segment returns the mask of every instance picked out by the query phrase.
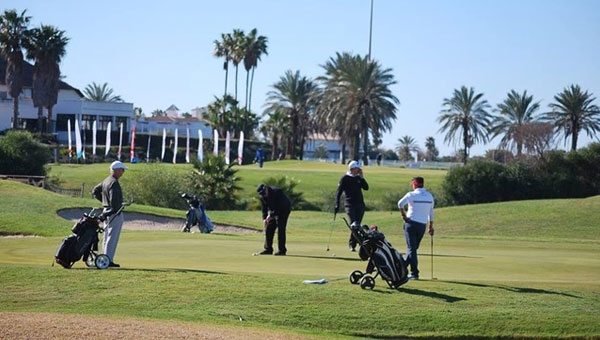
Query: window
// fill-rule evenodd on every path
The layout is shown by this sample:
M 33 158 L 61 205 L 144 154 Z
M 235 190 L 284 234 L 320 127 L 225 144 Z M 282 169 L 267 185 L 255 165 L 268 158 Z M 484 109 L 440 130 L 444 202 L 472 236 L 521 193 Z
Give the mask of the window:
M 99 116 L 98 122 L 97 125 L 98 130 L 104 131 L 107 130 L 108 124 L 108 123 L 112 121 L 112 116 Z M 114 127 L 110 128 L 113 129 L 114 129 Z
M 57 114 L 56 121 L 56 131 L 67 131 L 67 122 L 69 119 L 71 123 L 71 127 L 72 131 L 74 130 L 75 114 Z
M 122 124 L 123 122 L 123 130 L 126 131 L 127 131 L 127 129 L 128 117 L 115 117 L 115 126 L 118 130 L 121 122 Z
M 81 123 L 82 125 L 82 129 L 90 131 L 92 130 L 93 121 L 96 119 L 96 116 L 92 115 L 82 115 L 82 119 Z

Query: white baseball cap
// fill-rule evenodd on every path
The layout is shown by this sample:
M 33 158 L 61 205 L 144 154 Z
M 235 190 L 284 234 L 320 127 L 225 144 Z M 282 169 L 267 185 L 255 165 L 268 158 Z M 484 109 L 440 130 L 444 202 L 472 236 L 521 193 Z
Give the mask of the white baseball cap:
M 349 170 L 352 170 L 354 168 L 361 168 L 360 164 L 356 161 L 355 162 L 354 160 L 350 162 L 348 166 Z
M 122 169 L 127 170 L 128 168 L 120 161 L 114 161 L 110 166 L 110 170 Z

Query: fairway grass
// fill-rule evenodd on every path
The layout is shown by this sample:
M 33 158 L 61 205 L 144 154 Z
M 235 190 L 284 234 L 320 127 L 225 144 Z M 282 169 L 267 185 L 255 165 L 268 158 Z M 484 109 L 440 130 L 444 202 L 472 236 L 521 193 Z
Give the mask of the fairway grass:
M 123 231 L 116 260 L 124 267 L 102 271 L 87 268 L 79 261 L 71 271 L 50 265 L 56 248 L 73 223 L 57 218 L 56 210 L 67 207 L 95 205 L 93 200 L 68 198 L 22 184 L 0 181 L 0 231 L 4 234 L 41 235 L 45 237 L 0 238 L 0 312 L 42 312 L 99 315 L 181 321 L 205 324 L 284 330 L 325 338 L 350 337 L 399 338 L 532 338 L 600 339 L 600 237 L 598 233 L 600 217 L 600 196 L 584 199 L 511 202 L 439 209 L 436 213 L 436 231 L 433 260 L 435 280 L 431 280 L 431 260 L 430 237 L 424 237 L 419 254 L 422 281 L 410 281 L 398 291 L 389 289 L 379 278 L 373 291 L 365 291 L 349 283 L 347 276 L 354 269 L 364 270 L 366 264 L 346 249 L 348 233 L 338 215 L 329 252 L 325 250 L 332 222 L 331 214 L 316 212 L 292 212 L 288 229 L 288 257 L 250 256 L 262 247 L 262 234 L 186 234 L 170 231 Z M 405 249 L 398 213 L 370 211 L 364 221 L 377 223 L 390 241 L 402 253 Z M 260 227 L 259 212 L 213 212 L 208 213 L 215 222 Z M 129 210 L 175 217 L 185 212 L 134 205 Z M 329 279 L 326 285 L 304 285 L 303 279 Z M 578 212 L 575 216 L 559 212 Z

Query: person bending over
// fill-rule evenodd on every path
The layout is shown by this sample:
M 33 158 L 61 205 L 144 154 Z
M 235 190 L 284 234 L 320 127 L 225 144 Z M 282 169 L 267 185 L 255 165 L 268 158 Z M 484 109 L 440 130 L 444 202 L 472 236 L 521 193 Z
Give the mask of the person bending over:
M 287 252 L 286 245 L 286 227 L 288 218 L 291 211 L 291 203 L 289 199 L 280 188 L 268 186 L 264 184 L 260 184 L 257 188 L 261 203 L 262 209 L 262 215 L 265 232 L 265 239 L 264 250 L 259 254 L 265 255 L 273 254 L 273 241 L 276 228 L 278 235 L 278 251 L 274 255 L 285 256 Z

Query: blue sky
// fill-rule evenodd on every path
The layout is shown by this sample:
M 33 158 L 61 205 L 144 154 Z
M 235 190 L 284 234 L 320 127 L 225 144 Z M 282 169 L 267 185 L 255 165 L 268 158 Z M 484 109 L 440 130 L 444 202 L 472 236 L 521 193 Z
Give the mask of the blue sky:
M 127 101 L 142 108 L 147 115 L 156 108 L 165 109 L 173 103 L 183 111 L 207 104 L 223 92 L 224 82 L 223 61 L 212 57 L 213 41 L 223 33 L 238 28 L 248 31 L 255 28 L 269 39 L 269 55 L 263 58 L 256 71 L 252 109 L 260 112 L 270 86 L 287 70 L 298 70 L 309 78 L 322 75 L 321 65 L 337 52 L 351 52 L 364 55 L 368 52 L 369 0 L 235 1 L 51 1 L 3 0 L 2 9 L 27 9 L 34 25 L 51 24 L 63 29 L 71 39 L 61 69 L 68 83 L 82 90 L 90 82 L 107 83 Z M 422 147 L 427 136 L 434 136 L 442 155 L 452 154 L 457 147 L 444 144 L 437 121 L 442 101 L 461 85 L 472 86 L 494 106 L 503 100 L 510 89 L 529 91 L 545 110 L 555 94 L 575 82 L 600 98 L 600 1 L 477 0 L 417 1 L 375 0 L 372 47 L 372 56 L 392 71 L 398 83 L 391 88 L 401 102 L 392 131 L 383 137 L 384 147 L 394 147 L 398 138 L 406 135 L 413 136 Z M 483 154 L 486 150 L 497 146 L 498 140 L 474 146 L 471 154 Z M 239 75 L 238 96 L 243 98 L 245 73 L 242 68 Z M 592 140 L 582 134 L 580 146 Z M 233 91 L 234 79 L 230 76 L 229 89 Z

